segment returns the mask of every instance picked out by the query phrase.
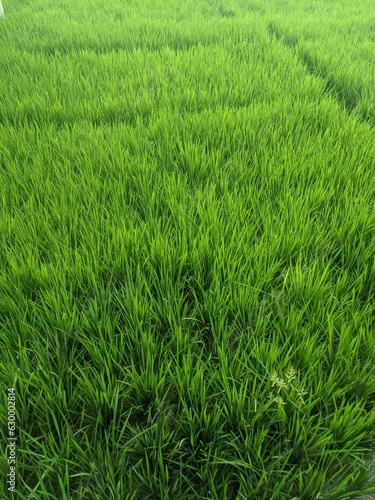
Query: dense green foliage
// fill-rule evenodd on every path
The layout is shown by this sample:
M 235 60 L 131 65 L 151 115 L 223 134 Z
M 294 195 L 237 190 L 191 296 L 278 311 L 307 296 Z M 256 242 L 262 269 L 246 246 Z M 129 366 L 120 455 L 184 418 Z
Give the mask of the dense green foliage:
M 375 447 L 375 211 L 375 151 L 374 112 L 375 15 L 372 0 L 254 0 L 125 0 L 36 0 L 3 1 L 6 18 L 0 20 L 0 277 L 1 443 L 7 443 L 6 388 L 16 388 L 17 430 L 17 499 L 265 499 L 348 499 L 375 492 L 368 461 Z M 9 468 L 5 446 L 0 457 L 0 474 L 5 478 Z

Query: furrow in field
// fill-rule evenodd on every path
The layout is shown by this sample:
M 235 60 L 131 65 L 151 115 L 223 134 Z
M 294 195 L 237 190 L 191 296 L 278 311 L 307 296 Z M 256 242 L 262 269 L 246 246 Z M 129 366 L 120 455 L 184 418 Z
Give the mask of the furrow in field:
M 285 46 L 293 51 L 296 56 L 306 69 L 309 74 L 321 80 L 325 93 L 333 97 L 338 103 L 342 107 L 350 114 L 362 121 L 374 124 L 374 114 L 372 106 L 365 106 L 366 90 L 361 82 L 360 78 L 352 78 L 349 82 L 343 83 L 344 75 L 338 76 L 337 72 L 327 57 L 323 60 L 321 56 L 305 47 L 301 42 L 298 36 L 284 30 L 275 22 L 268 23 L 268 32 L 271 38 L 273 37 Z

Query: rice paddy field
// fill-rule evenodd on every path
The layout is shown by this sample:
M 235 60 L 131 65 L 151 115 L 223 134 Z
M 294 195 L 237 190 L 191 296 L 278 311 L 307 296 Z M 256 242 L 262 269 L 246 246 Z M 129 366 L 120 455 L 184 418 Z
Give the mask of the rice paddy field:
M 375 13 L 373 0 L 106 0 L 3 0 L 5 18 L 0 19 L 0 372 L 1 499 L 174 500 L 334 500 L 371 498 L 375 491 L 373 455 L 375 451 L 375 111 Z

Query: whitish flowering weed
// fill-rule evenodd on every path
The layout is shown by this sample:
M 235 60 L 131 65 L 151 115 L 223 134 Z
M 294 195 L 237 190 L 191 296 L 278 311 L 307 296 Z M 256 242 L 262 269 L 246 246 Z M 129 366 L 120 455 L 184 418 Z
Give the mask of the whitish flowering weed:
M 303 406 L 305 402 L 304 397 L 307 393 L 303 387 L 298 387 L 297 383 L 296 370 L 291 366 L 285 374 L 285 378 L 279 377 L 277 373 L 273 372 L 270 378 L 271 382 L 271 387 L 275 387 L 276 393 L 273 390 L 269 395 L 269 402 L 277 404 L 278 408 L 282 408 L 286 403 L 288 401 L 292 402 L 295 406 L 295 400 Z

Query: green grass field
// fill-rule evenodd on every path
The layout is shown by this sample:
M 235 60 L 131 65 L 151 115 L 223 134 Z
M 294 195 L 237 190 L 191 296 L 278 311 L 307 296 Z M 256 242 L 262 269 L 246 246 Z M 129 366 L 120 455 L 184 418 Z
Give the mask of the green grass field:
M 6 18 L 0 20 L 0 436 L 0 498 L 69 500 L 195 499 L 200 500 L 344 500 L 375 493 L 373 457 L 375 446 L 375 71 L 375 12 L 372 0 L 79 0 L 2 0 Z M 8 482 L 12 464 L 10 442 L 16 442 L 15 494 Z

